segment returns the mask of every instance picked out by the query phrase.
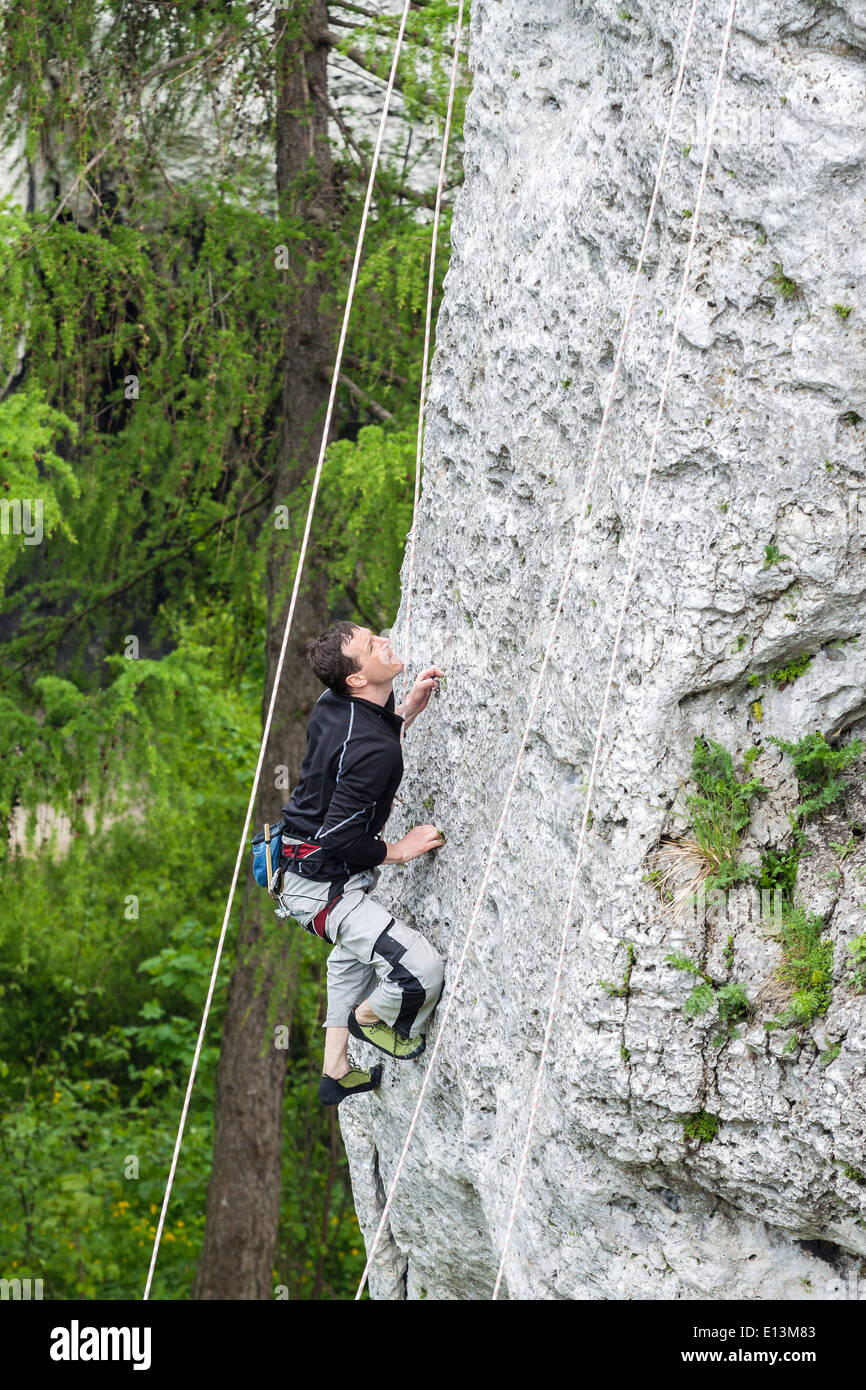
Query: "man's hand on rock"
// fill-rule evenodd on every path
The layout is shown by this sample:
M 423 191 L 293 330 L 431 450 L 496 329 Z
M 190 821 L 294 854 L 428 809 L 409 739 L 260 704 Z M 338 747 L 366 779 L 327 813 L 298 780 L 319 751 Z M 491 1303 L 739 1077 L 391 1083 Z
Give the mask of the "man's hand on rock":
M 407 698 L 404 705 L 395 712 L 403 714 L 404 720 L 407 725 L 420 713 L 426 708 L 432 693 L 439 690 L 439 680 L 444 677 L 444 670 L 435 666 L 431 666 L 419 673 Z
M 387 854 L 384 863 L 405 863 L 432 850 L 441 848 L 444 843 L 444 837 L 435 825 L 423 825 L 415 827 L 394 844 L 389 844 Z

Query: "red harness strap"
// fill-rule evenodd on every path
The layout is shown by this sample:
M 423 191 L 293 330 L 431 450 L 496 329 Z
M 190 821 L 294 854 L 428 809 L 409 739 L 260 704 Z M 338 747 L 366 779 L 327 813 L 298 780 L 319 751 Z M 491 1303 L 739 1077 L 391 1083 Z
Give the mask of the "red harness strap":
M 283 855 L 291 860 L 303 859 L 312 854 L 320 850 L 321 846 L 317 844 L 308 842 L 282 847 L 282 851 Z
M 317 936 L 324 940 L 328 940 L 325 934 L 325 925 L 328 915 L 341 899 L 344 891 L 340 890 L 313 918 L 310 925 Z

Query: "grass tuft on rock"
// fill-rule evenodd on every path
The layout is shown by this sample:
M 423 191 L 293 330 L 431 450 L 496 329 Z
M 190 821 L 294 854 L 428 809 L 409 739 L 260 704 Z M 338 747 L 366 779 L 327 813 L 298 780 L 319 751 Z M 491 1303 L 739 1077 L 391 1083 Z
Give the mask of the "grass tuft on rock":
M 823 936 L 823 917 L 808 912 L 802 902 L 784 903 L 779 928 L 769 933 L 780 941 L 783 958 L 776 970 L 775 977 L 789 994 L 787 1005 L 777 1018 L 766 1026 L 770 1028 L 807 1025 L 827 1011 L 832 995 L 833 941 Z

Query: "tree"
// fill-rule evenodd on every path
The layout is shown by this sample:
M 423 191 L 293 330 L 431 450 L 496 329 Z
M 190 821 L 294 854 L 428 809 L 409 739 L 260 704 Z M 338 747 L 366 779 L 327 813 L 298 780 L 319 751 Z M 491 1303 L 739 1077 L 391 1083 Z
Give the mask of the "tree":
M 232 976 L 217 1075 L 214 1151 L 205 1239 L 192 1296 L 201 1299 L 272 1299 L 279 1217 L 282 1104 L 286 1051 L 273 1045 L 273 994 L 279 992 L 277 1018 L 291 1022 L 299 943 L 286 933 L 265 932 L 263 920 L 271 905 L 248 880 L 242 906 L 237 959 Z M 316 224 L 333 217 L 336 201 L 327 128 L 327 112 L 319 101 L 307 108 L 310 85 L 327 88 L 327 49 L 314 39 L 327 17 L 324 0 L 312 0 L 297 32 L 276 34 L 276 168 L 282 210 Z M 316 429 L 329 391 L 319 366 L 331 350 L 333 319 L 320 309 L 327 283 L 320 272 L 299 286 L 283 322 L 282 428 L 274 500 L 294 495 L 318 456 L 320 441 Z M 274 819 L 273 763 L 286 765 L 295 779 L 303 757 L 305 720 L 321 690 L 305 658 L 305 645 L 321 626 L 328 609 L 327 577 L 314 547 L 293 623 L 286 668 L 277 699 L 256 802 L 256 822 Z M 293 565 L 285 549 L 271 552 L 267 570 L 268 612 L 267 673 L 263 715 L 270 701 L 288 607 L 284 594 Z M 313 259 L 322 251 L 314 236 L 306 249 Z

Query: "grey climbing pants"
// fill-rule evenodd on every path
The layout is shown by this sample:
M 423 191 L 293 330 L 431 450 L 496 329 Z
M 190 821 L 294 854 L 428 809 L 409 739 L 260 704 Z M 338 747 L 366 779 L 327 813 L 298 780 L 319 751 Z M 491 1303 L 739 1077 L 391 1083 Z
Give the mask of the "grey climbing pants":
M 379 868 L 361 871 L 348 879 L 334 903 L 333 885 L 285 872 L 279 901 L 304 928 L 334 944 L 327 963 L 327 1012 L 324 1027 L 347 1027 L 349 1010 L 367 998 L 374 1013 L 404 1036 L 414 1037 L 421 1033 L 441 994 L 445 971 L 442 958 L 421 932 L 404 924 L 369 896 L 380 876 Z

